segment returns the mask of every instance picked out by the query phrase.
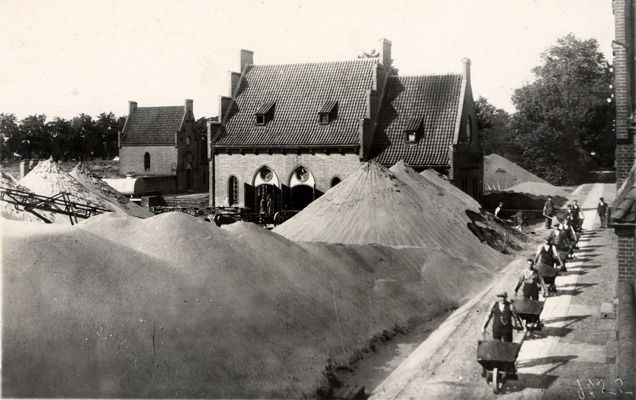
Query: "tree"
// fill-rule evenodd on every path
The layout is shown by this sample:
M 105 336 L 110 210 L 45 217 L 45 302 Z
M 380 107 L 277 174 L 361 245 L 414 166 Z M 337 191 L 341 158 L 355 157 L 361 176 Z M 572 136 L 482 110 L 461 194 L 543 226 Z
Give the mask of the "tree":
M 4 160 L 10 159 L 20 154 L 21 145 L 23 138 L 17 122 L 16 116 L 13 114 L 0 113 L 0 133 L 1 137 L 0 146 L 1 146 L 0 157 Z
M 45 124 L 46 116 L 42 114 L 39 115 L 35 114 L 27 117 L 20 121 L 19 128 L 21 132 L 22 143 L 21 144 L 19 154 L 28 159 L 46 157 L 50 155 L 49 151 L 50 136 Z
M 568 184 L 581 183 L 592 168 L 600 166 L 608 167 L 614 164 L 614 141 L 612 130 L 613 103 L 606 101 L 612 96 L 610 85 L 612 81 L 610 66 L 598 49 L 598 44 L 595 39 L 579 40 L 572 33 L 557 40 L 557 44 L 551 47 L 541 55 L 543 64 L 533 69 L 537 81 L 515 90 L 512 100 L 517 110 L 512 120 L 512 127 L 521 151 L 520 160 L 513 160 L 534 173 L 555 184 Z
M 118 155 L 118 150 L 117 146 L 118 142 L 118 134 L 123 128 L 125 121 L 125 117 L 121 117 L 117 118 L 112 112 L 108 113 L 101 113 L 98 117 L 95 123 L 95 129 L 99 144 L 102 146 L 96 154 L 102 158 L 110 159 L 112 155 Z
M 497 108 L 488 102 L 486 98 L 480 96 L 475 103 L 478 125 L 481 139 L 481 143 L 484 154 L 498 154 L 508 159 L 512 160 L 518 157 L 518 148 L 513 134 L 510 127 L 511 116 L 505 110 Z

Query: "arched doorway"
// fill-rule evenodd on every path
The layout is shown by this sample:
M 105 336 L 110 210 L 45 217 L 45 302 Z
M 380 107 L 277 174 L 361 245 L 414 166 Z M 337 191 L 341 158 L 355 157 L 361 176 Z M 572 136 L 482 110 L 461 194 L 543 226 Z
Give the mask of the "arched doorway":
M 193 187 L 193 172 L 191 163 L 188 163 L 186 167 L 186 191 L 191 191 Z
M 267 214 L 274 214 L 280 210 L 280 185 L 278 177 L 272 169 L 266 166 L 258 170 L 254 179 L 256 212 Z
M 293 210 L 301 210 L 314 201 L 316 197 L 315 186 L 315 179 L 309 170 L 301 165 L 294 171 L 290 179 L 291 197 L 291 206 Z

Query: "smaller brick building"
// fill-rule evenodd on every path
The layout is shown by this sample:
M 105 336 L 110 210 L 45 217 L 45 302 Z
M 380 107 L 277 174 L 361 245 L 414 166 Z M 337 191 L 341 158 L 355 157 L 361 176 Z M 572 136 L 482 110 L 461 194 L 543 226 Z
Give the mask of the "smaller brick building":
M 208 191 L 207 139 L 206 135 L 196 135 L 194 127 L 193 100 L 185 100 L 184 106 L 153 107 L 138 107 L 136 102 L 129 102 L 129 114 L 118 140 L 121 175 L 134 175 L 145 178 L 147 191 L 159 191 L 166 193 L 193 191 Z

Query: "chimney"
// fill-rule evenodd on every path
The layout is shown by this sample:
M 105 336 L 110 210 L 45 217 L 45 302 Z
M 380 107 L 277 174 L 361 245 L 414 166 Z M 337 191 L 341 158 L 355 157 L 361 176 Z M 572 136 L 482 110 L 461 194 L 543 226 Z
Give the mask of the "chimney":
M 230 72 L 230 84 L 228 96 L 233 97 L 240 79 L 241 75 L 241 73 L 234 72 Z
M 185 108 L 186 114 L 190 113 L 191 115 L 193 111 L 193 100 L 191 99 L 186 99 L 185 102 Z
M 240 72 L 242 72 L 244 68 L 247 64 L 253 64 L 253 52 L 248 50 L 241 49 L 240 52 Z
M 136 110 L 137 106 L 137 102 L 133 101 L 129 101 L 129 115 L 132 115 L 135 110 Z
M 462 74 L 466 82 L 470 83 L 470 70 L 471 62 L 469 58 L 463 58 L 462 61 L 463 65 L 463 69 Z
M 219 96 L 219 117 L 219 121 L 223 121 L 223 119 L 225 116 L 225 114 L 229 108 L 230 105 L 232 100 L 230 97 L 223 96 Z
M 380 45 L 380 61 L 383 65 L 386 71 L 389 71 L 391 67 L 391 49 L 392 43 L 390 40 L 383 38 L 379 39 Z

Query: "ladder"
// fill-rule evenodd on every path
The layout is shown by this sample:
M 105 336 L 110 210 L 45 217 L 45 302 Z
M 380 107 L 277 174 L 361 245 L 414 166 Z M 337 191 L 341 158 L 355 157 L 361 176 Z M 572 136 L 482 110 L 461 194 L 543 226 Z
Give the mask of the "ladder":
M 69 216 L 71 225 L 77 224 L 78 218 L 86 219 L 92 216 L 106 212 L 110 212 L 112 210 L 100 207 L 77 202 L 71 200 L 71 195 L 66 192 L 62 192 L 54 196 L 49 197 L 15 189 L 0 187 L 0 200 L 13 204 L 17 210 L 22 209 L 35 215 L 47 223 L 52 223 L 49 219 L 37 213 L 35 210 L 44 210 Z

